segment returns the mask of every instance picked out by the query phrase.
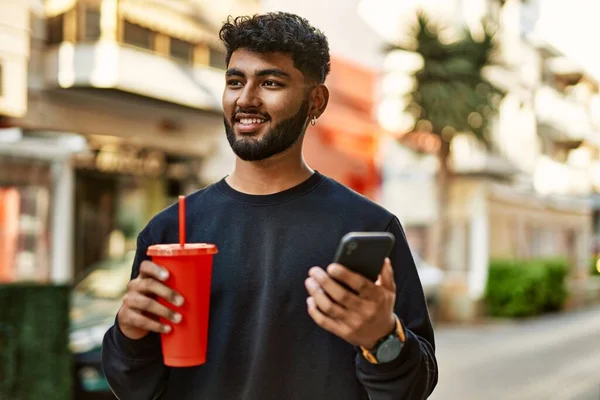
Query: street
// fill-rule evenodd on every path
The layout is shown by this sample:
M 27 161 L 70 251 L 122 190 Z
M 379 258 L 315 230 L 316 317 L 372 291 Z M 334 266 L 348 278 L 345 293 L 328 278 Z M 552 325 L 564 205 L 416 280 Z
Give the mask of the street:
M 439 326 L 436 331 L 437 354 L 440 371 L 439 383 L 430 399 L 437 400 L 491 400 L 495 399 L 542 400 L 600 400 L 600 305 L 589 309 L 561 314 L 552 315 L 521 322 L 508 321 L 468 327 Z

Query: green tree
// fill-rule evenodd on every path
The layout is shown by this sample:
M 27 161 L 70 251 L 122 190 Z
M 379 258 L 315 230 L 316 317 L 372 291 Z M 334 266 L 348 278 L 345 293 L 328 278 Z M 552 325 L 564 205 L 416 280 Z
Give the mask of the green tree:
M 439 222 L 437 240 L 434 244 L 436 263 L 444 267 L 446 263 L 446 250 L 445 245 L 448 241 L 448 224 L 447 209 L 451 171 L 448 164 L 452 140 L 459 134 L 470 133 L 490 148 L 490 130 L 502 93 L 483 76 L 484 68 L 493 64 L 494 42 L 494 34 L 487 23 L 482 23 L 483 31 L 482 39 L 477 40 L 468 28 L 464 28 L 456 40 L 448 43 L 440 38 L 444 33 L 444 28 L 434 22 L 423 12 L 418 12 L 416 25 L 411 29 L 408 45 L 391 45 L 387 51 L 403 50 L 419 54 L 423 62 L 422 66 L 415 74 L 415 86 L 408 99 L 406 111 L 414 117 L 415 123 L 414 131 L 429 133 L 438 136 L 440 144 L 438 154 L 440 167 L 437 175 Z

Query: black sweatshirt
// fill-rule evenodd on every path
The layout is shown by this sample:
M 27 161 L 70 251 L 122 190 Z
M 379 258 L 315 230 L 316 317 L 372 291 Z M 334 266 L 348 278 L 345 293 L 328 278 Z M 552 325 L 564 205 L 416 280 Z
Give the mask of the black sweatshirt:
M 186 197 L 188 242 L 208 242 L 217 244 L 219 251 L 214 260 L 211 297 L 207 362 L 202 366 L 186 368 L 170 368 L 163 365 L 159 337 L 154 333 L 136 341 L 125 337 L 116 324 L 105 334 L 102 351 L 102 365 L 111 388 L 121 400 L 148 400 L 157 398 L 171 400 L 235 400 L 239 399 L 258 400 L 372 400 L 425 399 L 437 384 L 437 364 L 434 352 L 434 337 L 420 281 L 402 228 L 397 219 L 383 208 L 331 179 L 316 172 L 308 180 L 286 191 L 269 195 L 247 195 L 234 190 L 223 180 Z M 331 263 L 340 238 L 349 231 L 386 231 L 394 234 L 397 240 L 391 256 L 397 287 L 396 313 L 405 327 L 407 340 L 398 358 L 388 363 L 374 365 L 365 360 L 351 344 L 319 327 L 308 315 L 304 282 L 310 268 L 316 265 L 324 267 Z M 155 243 L 178 243 L 177 205 L 173 205 L 157 215 L 139 235 L 132 276 L 136 277 L 147 247 Z

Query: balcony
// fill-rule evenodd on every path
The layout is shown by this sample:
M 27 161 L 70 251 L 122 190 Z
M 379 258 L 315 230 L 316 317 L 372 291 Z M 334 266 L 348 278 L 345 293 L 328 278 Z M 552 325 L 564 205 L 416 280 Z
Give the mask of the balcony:
M 451 163 L 453 171 L 457 174 L 465 176 L 486 176 L 509 180 L 519 173 L 519 168 L 502 155 L 488 151 L 482 143 L 470 135 L 459 135 L 452 141 L 452 152 Z
M 596 138 L 598 135 L 593 126 L 590 114 L 584 104 L 580 104 L 574 95 L 566 95 L 549 86 L 545 85 L 538 89 L 535 99 L 535 109 L 541 134 L 549 137 L 556 142 L 567 143 L 579 143 L 585 140 Z
M 209 110 L 221 110 L 221 96 L 224 83 L 223 71 L 208 66 L 194 65 L 173 60 L 142 49 L 112 41 L 100 41 L 93 43 L 77 43 L 63 42 L 47 50 L 46 57 L 45 81 L 48 86 L 59 88 L 93 88 L 114 89 L 198 109 Z
M 224 83 L 223 73 L 225 56 L 216 31 L 197 17 L 198 10 L 189 2 L 133 1 L 104 0 L 100 1 L 80 0 L 59 1 L 49 0 L 46 4 L 48 34 L 45 64 L 44 82 L 50 88 L 92 88 L 117 90 L 202 110 L 220 110 L 220 100 Z
M 592 193 L 594 185 L 594 177 L 592 171 L 588 168 L 579 168 L 552 160 L 551 158 L 545 156 L 541 156 L 538 161 L 533 177 L 534 186 L 537 192 L 543 195 L 587 196 Z

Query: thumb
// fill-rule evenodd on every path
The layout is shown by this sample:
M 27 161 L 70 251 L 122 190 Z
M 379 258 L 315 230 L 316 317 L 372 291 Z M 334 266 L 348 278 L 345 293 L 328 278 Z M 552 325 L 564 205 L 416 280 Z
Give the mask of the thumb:
M 396 288 L 395 283 L 393 270 L 390 259 L 386 258 L 384 262 L 383 268 L 381 273 L 376 283 L 377 284 L 391 291 L 395 292 Z

